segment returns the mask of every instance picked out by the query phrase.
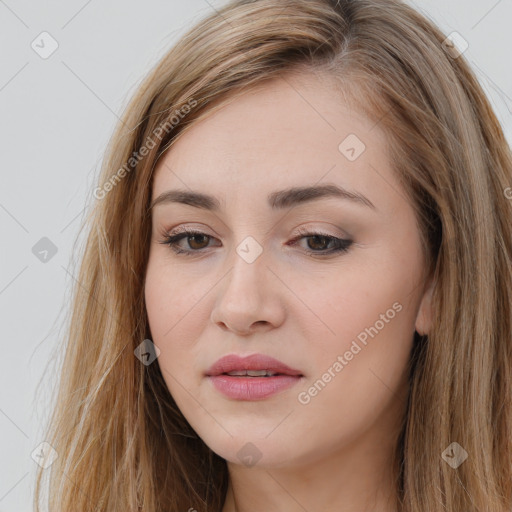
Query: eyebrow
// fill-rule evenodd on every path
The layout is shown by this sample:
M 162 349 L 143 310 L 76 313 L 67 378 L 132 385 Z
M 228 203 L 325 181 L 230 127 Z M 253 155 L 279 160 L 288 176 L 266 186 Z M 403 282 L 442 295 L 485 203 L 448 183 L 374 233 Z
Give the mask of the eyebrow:
M 376 210 L 374 205 L 366 196 L 354 191 L 349 191 L 342 187 L 332 184 L 318 186 L 296 187 L 274 192 L 267 197 L 267 201 L 271 209 L 278 210 L 306 203 L 323 198 L 327 198 L 332 197 L 350 201 L 370 208 Z M 216 212 L 220 211 L 221 205 L 218 199 L 213 196 L 199 192 L 184 190 L 169 190 L 158 196 L 151 204 L 150 211 L 158 205 L 172 203 L 178 203 L 192 206 L 198 208 Z

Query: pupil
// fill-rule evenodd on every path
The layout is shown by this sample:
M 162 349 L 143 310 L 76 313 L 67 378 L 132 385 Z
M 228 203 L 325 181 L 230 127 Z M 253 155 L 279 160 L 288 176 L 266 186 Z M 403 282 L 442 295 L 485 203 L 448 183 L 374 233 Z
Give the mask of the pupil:
M 191 235 L 190 239 L 195 240 L 198 238 L 206 238 L 206 236 L 204 235 Z M 194 248 L 198 248 L 196 247 L 194 247 L 194 243 L 190 243 L 189 241 L 189 245 Z M 199 245 L 201 245 L 200 243 Z M 200 246 L 199 248 L 201 248 Z
M 328 239 L 324 236 L 319 235 L 315 235 L 310 238 L 314 240 L 313 246 L 314 245 L 320 240 L 323 240 L 324 242 Z M 311 247 L 311 243 L 310 245 L 310 248 L 314 248 L 319 249 L 325 248 L 325 242 L 324 244 L 320 243 L 320 247 Z

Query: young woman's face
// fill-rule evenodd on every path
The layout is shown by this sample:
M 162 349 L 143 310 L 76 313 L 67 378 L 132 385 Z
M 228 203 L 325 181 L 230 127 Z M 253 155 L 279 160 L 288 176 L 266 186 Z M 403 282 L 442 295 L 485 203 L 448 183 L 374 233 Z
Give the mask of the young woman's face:
M 355 445 L 364 438 L 369 455 L 391 440 L 405 405 L 406 371 L 415 329 L 422 334 L 430 328 L 430 295 L 423 278 L 424 262 L 415 215 L 389 164 L 386 141 L 378 126 L 353 110 L 329 84 L 313 75 L 275 80 L 236 99 L 191 128 L 159 161 L 153 186 L 152 237 L 145 287 L 145 296 L 152 340 L 161 352 L 157 360 L 171 395 L 192 427 L 213 451 L 234 464 L 282 467 L 309 463 Z M 296 372 L 291 372 L 259 358 L 251 368 L 239 361 L 211 372 L 211 366 L 226 355 L 248 356 L 256 354 L 272 357 Z M 285 373 L 274 377 L 211 375 L 249 368 Z M 176 235 L 173 247 L 162 242 Z M 199 234 L 183 235 L 184 228 Z M 181 195 L 161 196 L 179 190 Z

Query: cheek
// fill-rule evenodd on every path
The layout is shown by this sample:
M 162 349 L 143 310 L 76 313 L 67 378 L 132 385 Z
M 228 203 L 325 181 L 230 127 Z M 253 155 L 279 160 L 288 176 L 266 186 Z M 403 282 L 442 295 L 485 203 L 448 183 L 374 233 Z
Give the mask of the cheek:
M 153 265 L 149 263 L 146 277 L 145 296 L 147 314 L 153 343 L 159 348 L 160 352 L 158 359 L 160 366 L 178 377 L 184 372 L 185 365 L 191 368 L 193 360 L 197 357 L 196 350 L 197 341 L 201 338 L 200 334 L 204 326 L 205 317 L 200 320 L 199 317 L 207 314 L 201 300 L 206 291 L 201 292 L 200 280 L 184 282 L 184 278 L 175 270 L 171 271 L 163 266 Z M 168 376 L 162 371 L 166 380 Z
M 307 302 L 315 305 L 315 312 L 322 321 L 310 313 L 299 315 L 305 346 L 308 351 L 307 362 L 310 370 L 304 386 L 297 390 L 297 399 L 304 423 L 317 421 L 311 418 L 320 418 L 318 428 L 325 436 L 326 427 L 322 424 L 336 424 L 347 436 L 354 435 L 371 425 L 399 395 L 413 342 L 415 308 L 411 296 L 411 286 L 400 271 L 384 273 L 380 271 L 353 272 L 335 286 L 323 289 L 323 293 L 309 294 Z
M 192 275 L 184 275 L 179 266 L 173 265 L 157 250 L 149 257 L 145 283 L 145 299 L 147 313 L 152 335 L 160 341 L 164 343 L 176 337 L 174 333 L 185 324 L 189 326 L 194 325 L 188 318 L 195 316 L 200 309 L 201 298 L 207 291 L 201 292 L 202 282 L 200 278 L 195 279 Z
M 346 367 L 364 368 L 364 378 L 368 378 L 368 368 L 383 369 L 388 373 L 396 372 L 407 360 L 413 339 L 416 309 L 418 298 L 406 269 L 399 266 L 382 265 L 382 260 L 380 266 L 375 261 L 373 265 L 361 264 L 360 269 L 352 267 L 345 275 L 341 272 L 336 280 L 326 280 L 323 287 L 313 286 L 313 280 L 303 281 L 297 293 L 309 307 L 298 306 L 294 313 L 311 356 L 310 364 L 315 370 L 315 378 L 321 377 L 318 373 L 326 371 L 336 362 L 338 356 L 345 356 Z M 363 373 L 350 377 L 359 379 Z

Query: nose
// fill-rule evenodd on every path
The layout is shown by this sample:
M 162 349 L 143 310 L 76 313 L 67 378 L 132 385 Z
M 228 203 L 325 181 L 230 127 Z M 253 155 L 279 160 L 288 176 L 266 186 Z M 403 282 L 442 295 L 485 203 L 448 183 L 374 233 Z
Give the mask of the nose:
M 286 286 L 276 276 L 276 272 L 269 268 L 263 254 L 250 264 L 236 253 L 234 260 L 234 264 L 214 290 L 218 291 L 210 319 L 221 328 L 241 336 L 246 336 L 256 332 L 261 332 L 278 327 L 283 323 L 286 311 L 284 293 Z

